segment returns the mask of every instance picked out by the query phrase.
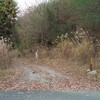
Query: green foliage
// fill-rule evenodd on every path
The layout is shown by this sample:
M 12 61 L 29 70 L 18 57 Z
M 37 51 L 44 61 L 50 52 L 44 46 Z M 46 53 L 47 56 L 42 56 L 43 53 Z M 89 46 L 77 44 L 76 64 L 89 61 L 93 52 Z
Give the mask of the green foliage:
M 6 37 L 7 38 L 14 34 L 15 32 L 15 25 L 16 17 L 17 9 L 15 1 L 11 0 L 0 0 L 0 35 Z
M 84 29 L 90 30 L 95 33 L 98 33 L 100 30 L 99 26 L 100 28 L 100 5 L 99 7 L 100 3 L 100 0 L 71 0 L 74 5 L 74 6 L 76 10 L 77 16 L 79 17 L 78 21 L 81 27 L 86 28 Z M 99 36 L 99 34 L 95 34 L 98 36 Z

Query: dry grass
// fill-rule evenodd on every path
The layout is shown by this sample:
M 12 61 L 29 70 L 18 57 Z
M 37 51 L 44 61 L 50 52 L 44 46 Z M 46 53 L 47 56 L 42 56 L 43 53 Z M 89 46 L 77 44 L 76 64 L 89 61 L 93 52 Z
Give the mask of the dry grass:
M 40 56 L 38 62 L 45 64 L 48 64 L 46 65 L 53 67 L 51 66 L 56 67 L 60 69 L 64 69 L 66 72 L 70 72 L 85 76 L 87 72 L 85 71 L 89 68 L 90 64 L 90 60 L 92 56 L 93 58 L 93 67 L 96 71 L 97 70 L 98 75 L 98 79 L 100 79 L 100 53 L 99 55 L 100 49 L 99 50 L 100 46 L 99 45 L 100 43 L 96 44 L 98 45 L 96 54 L 94 56 L 94 49 L 93 44 L 90 39 L 86 37 L 87 38 L 84 38 L 79 44 L 78 42 L 76 43 L 73 42 L 68 39 L 68 40 L 66 39 L 58 43 L 58 45 L 54 48 L 50 49 L 52 50 L 48 50 L 44 48 L 43 48 L 39 50 L 39 54 Z
M 43 58 L 38 60 L 38 64 L 39 63 L 52 67 L 62 71 L 64 71 L 64 73 L 69 73 L 67 72 L 71 73 L 70 72 L 74 74 L 85 75 L 86 73 L 86 68 L 87 66 L 79 64 L 81 63 L 75 62 L 71 62 L 70 60 L 60 59 L 59 58 L 57 59 L 53 58 L 55 59 L 52 59 L 48 57 L 47 58 Z
M 8 53 L 7 55 L 5 54 L 0 53 L 0 69 L 4 70 L 5 69 L 9 69 L 7 68 L 12 67 L 12 59 L 10 55 Z
M 0 68 L 0 82 L 3 81 L 9 80 L 9 79 L 14 77 L 17 73 L 18 72 L 18 68 L 16 67 L 12 67 L 10 68 L 5 70 L 1 70 Z
M 97 71 L 97 75 L 99 80 L 100 78 L 100 53 L 97 58 L 94 59 L 94 67 Z
M 10 67 L 11 67 L 12 63 L 12 58 L 9 52 L 9 46 L 5 44 L 7 43 L 4 42 L 4 39 L 0 40 L 0 69 L 3 69 L 1 70 L 6 69 Z
M 13 77 L 16 73 L 16 68 L 13 63 L 14 56 L 15 54 L 14 53 L 10 51 L 10 45 L 8 45 L 5 43 L 3 37 L 0 41 L 0 81 L 8 79 L 12 76 Z
M 80 43 L 75 44 L 72 42 L 67 40 L 63 40 L 65 41 L 60 42 L 56 47 L 53 51 L 52 49 L 53 56 L 57 56 L 55 55 L 59 56 L 56 58 L 60 57 L 58 58 L 63 58 L 67 60 L 69 60 L 69 59 L 73 61 L 73 60 L 76 61 L 80 62 L 84 64 L 86 64 L 89 60 L 93 54 L 93 47 L 92 43 L 88 40 L 84 40 Z M 54 52 L 55 49 L 56 52 Z

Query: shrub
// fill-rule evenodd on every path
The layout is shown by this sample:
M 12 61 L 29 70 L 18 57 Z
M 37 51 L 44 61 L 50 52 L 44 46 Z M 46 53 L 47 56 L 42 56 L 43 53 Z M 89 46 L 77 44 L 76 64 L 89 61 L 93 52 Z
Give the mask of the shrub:
M 93 50 L 94 52 L 93 44 L 91 43 L 92 42 L 87 39 L 84 39 L 81 43 L 77 44 L 77 45 L 74 52 L 75 52 L 75 55 L 77 60 L 83 62 L 81 63 L 86 64 L 88 61 L 89 63 L 90 58 L 93 57 Z
M 72 56 L 74 46 L 72 42 L 68 40 L 63 40 L 65 41 L 61 41 L 56 47 L 56 48 L 60 55 L 60 57 L 67 58 L 71 58 Z
M 92 38 L 86 35 L 87 32 L 86 32 L 81 28 L 82 31 L 80 32 L 77 31 L 72 34 L 74 34 L 76 35 L 72 38 L 71 39 L 69 38 L 67 33 L 64 35 L 58 36 L 54 43 L 57 44 L 56 46 L 52 51 L 52 56 L 58 58 L 63 58 L 67 60 L 71 60 L 80 62 L 84 64 L 90 63 L 90 60 L 92 56 L 95 60 L 95 58 L 98 54 L 99 50 L 98 47 L 99 49 L 98 43 L 96 43 L 94 44 L 92 39 L 90 39 Z
M 12 63 L 12 58 L 9 51 L 10 45 L 8 45 L 3 41 L 5 41 L 7 40 L 2 37 L 1 38 L 0 43 L 0 69 L 6 69 L 10 67 L 11 67 Z

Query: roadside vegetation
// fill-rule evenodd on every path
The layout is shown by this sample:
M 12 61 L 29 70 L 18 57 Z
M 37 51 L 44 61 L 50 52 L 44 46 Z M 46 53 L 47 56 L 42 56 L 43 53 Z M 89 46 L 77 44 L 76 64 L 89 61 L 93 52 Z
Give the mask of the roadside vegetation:
M 12 75 L 12 78 L 15 73 L 16 75 L 16 71 L 14 67 L 15 64 L 13 64 L 14 56 L 15 55 L 10 52 L 12 52 L 12 48 L 16 42 L 17 38 L 15 26 L 16 20 L 17 9 L 17 5 L 16 5 L 15 1 L 11 0 L 1 0 L 0 3 L 0 83 L 2 79 L 3 80 L 6 80 L 10 78 Z

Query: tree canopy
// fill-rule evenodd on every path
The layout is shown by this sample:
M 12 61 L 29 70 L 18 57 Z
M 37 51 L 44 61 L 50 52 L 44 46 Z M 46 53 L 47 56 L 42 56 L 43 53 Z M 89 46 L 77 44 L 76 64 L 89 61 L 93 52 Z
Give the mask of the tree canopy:
M 14 32 L 15 28 L 14 30 L 16 18 L 17 10 L 16 2 L 13 0 L 0 0 L 0 35 L 6 37 L 7 38 L 14 34 L 15 30 Z

